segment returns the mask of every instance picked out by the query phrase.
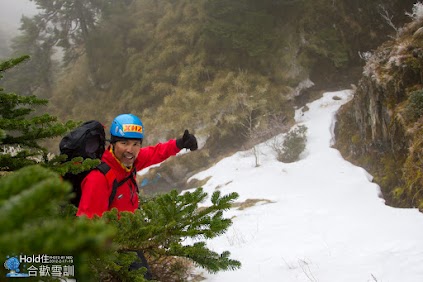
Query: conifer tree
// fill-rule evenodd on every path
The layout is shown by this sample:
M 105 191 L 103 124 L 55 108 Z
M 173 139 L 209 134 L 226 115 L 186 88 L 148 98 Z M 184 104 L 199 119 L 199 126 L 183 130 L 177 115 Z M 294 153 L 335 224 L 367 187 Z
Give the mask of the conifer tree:
M 73 216 L 67 216 L 63 209 L 70 195 L 70 185 L 62 180 L 58 174 L 37 164 L 45 166 L 49 163 L 47 159 L 48 151 L 38 143 L 44 139 L 59 136 L 75 126 L 75 122 L 59 123 L 56 118 L 47 114 L 39 115 L 34 114 L 34 107 L 47 104 L 47 100 L 39 99 L 33 95 L 25 97 L 14 93 L 9 93 L 0 87 L 0 145 L 3 149 L 0 153 L 0 212 L 2 216 L 0 220 L 2 227 L 0 231 L 0 258 L 27 256 L 43 254 L 50 256 L 72 256 L 72 265 L 76 276 L 84 281 L 90 281 L 93 276 L 88 261 L 103 256 L 111 250 L 110 246 L 106 246 L 114 232 L 113 227 L 102 222 L 94 222 L 83 219 L 78 220 Z M 28 59 L 28 55 L 0 63 L 0 79 L 3 72 Z M 67 171 L 71 169 L 70 163 L 66 163 L 61 166 L 57 166 L 56 170 Z M 29 272 L 24 268 L 30 265 L 24 265 L 20 268 L 20 272 Z
M 113 227 L 101 221 L 94 222 L 86 219 L 77 219 L 73 216 L 67 217 L 60 212 L 60 207 L 66 202 L 70 189 L 70 185 L 62 181 L 58 174 L 46 168 L 36 165 L 31 165 L 0 178 L 0 223 L 2 227 L 0 231 L 0 256 L 4 261 L 8 257 L 30 256 L 35 255 L 61 256 L 72 257 L 72 261 L 67 261 L 66 265 L 73 266 L 73 273 L 79 281 L 95 281 L 93 273 L 89 266 L 89 262 L 107 253 L 112 247 L 108 244 L 114 233 Z M 21 273 L 28 273 L 29 264 L 22 264 Z M 53 264 L 44 264 L 50 268 Z M 3 269 L 0 273 L 5 278 Z M 46 275 L 47 279 L 52 277 Z
M 70 129 L 75 127 L 76 123 L 71 121 L 66 123 L 57 122 L 57 118 L 48 114 L 34 115 L 35 106 L 44 106 L 49 102 L 44 99 L 40 99 L 35 96 L 23 96 L 13 93 L 9 93 L 0 87 L 0 129 L 5 133 L 1 141 L 3 152 L 0 156 L 0 171 L 13 171 L 28 165 L 39 163 L 48 163 L 48 150 L 40 145 L 40 141 L 55 137 L 62 135 Z M 5 71 L 28 59 L 28 56 L 24 56 L 6 61 L 0 64 L 0 80 Z

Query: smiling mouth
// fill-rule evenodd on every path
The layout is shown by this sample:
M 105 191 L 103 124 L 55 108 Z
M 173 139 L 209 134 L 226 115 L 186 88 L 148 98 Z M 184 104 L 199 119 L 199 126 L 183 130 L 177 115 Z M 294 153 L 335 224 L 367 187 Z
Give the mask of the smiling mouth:
M 134 155 L 130 154 L 132 155 L 123 155 L 124 158 L 130 160 L 134 159 Z
M 131 166 L 133 163 L 135 159 L 135 156 L 131 154 L 132 155 L 125 155 L 121 156 L 123 157 L 121 160 L 123 164 L 124 162 L 125 166 Z

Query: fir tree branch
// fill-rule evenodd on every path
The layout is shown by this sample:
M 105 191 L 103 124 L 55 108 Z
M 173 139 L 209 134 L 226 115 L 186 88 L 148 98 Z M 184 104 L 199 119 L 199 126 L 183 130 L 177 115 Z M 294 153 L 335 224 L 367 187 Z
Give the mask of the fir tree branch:
M 181 195 L 175 190 L 164 195 L 160 195 L 151 200 L 144 203 L 141 209 L 134 213 L 122 212 L 119 217 L 116 210 L 104 214 L 105 219 L 114 225 L 119 232 L 115 240 L 121 251 L 142 250 L 154 257 L 178 256 L 188 258 L 200 266 L 212 272 L 238 268 L 241 264 L 235 260 L 229 260 L 227 252 L 220 255 L 207 249 L 204 242 L 199 242 L 190 247 L 182 244 L 185 239 L 212 238 L 224 233 L 233 221 L 223 218 L 223 211 L 228 209 L 233 201 L 238 198 L 238 194 L 234 193 L 223 196 L 215 192 L 212 197 L 212 206 L 199 210 L 198 205 L 208 197 L 200 187 L 193 192 L 188 192 Z
M 30 58 L 30 56 L 26 55 L 20 57 L 8 60 L 0 63 L 0 72 L 2 72 L 6 71 L 6 70 L 11 68 L 20 63 Z M 1 75 L 0 77 L 1 79 Z

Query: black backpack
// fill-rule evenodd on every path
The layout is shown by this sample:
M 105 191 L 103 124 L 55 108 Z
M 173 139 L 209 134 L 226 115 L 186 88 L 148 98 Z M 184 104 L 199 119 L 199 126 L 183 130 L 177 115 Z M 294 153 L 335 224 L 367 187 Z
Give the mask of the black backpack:
M 101 159 L 105 149 L 106 142 L 104 126 L 100 122 L 93 120 L 84 123 L 66 135 L 61 141 L 59 145 L 60 153 L 68 155 L 66 161 L 69 161 L 76 157 L 96 159 Z M 135 168 L 130 175 L 118 183 L 108 164 L 101 162 L 95 169 L 97 169 L 105 175 L 108 180 L 112 178 L 112 192 L 109 198 L 109 208 L 110 208 L 116 194 L 117 188 L 126 182 L 127 180 L 131 179 L 136 186 L 135 178 L 136 173 Z M 71 203 L 77 207 L 78 207 L 81 197 L 81 183 L 91 170 L 87 170 L 78 174 L 66 173 L 62 178 L 72 183 L 74 196 L 71 200 Z
M 84 123 L 66 135 L 61 141 L 59 145 L 61 155 L 62 154 L 67 154 L 67 162 L 74 158 L 77 157 L 96 159 L 101 157 L 105 150 L 105 131 L 103 126 L 100 122 L 93 120 Z

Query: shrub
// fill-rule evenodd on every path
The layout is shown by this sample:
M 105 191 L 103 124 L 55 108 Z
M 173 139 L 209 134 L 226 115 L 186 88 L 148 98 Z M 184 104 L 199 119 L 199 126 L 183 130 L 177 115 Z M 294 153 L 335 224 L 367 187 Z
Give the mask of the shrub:
M 277 159 L 282 162 L 289 163 L 294 162 L 298 160 L 301 153 L 305 150 L 307 138 L 306 139 L 307 126 L 301 125 L 287 133 L 287 134 L 283 142 L 282 146 L 273 146 L 277 153 Z

